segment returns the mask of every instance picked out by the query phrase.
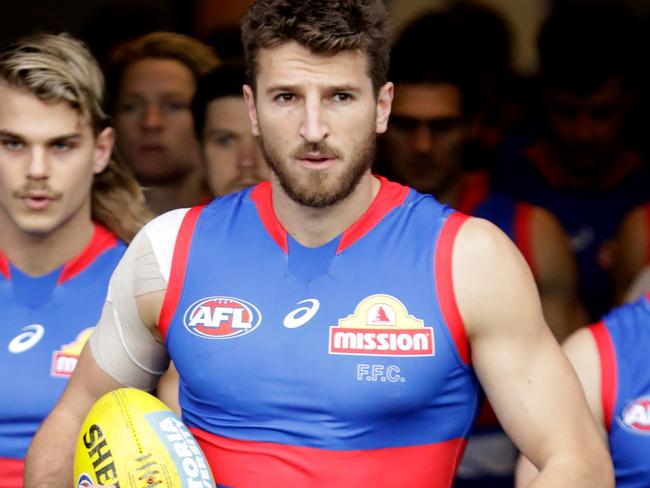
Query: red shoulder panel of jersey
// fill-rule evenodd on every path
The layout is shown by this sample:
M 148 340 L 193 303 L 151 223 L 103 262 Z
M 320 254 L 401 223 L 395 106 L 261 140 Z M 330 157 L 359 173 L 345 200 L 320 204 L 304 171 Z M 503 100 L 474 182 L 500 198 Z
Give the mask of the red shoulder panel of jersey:
M 7 280 L 11 279 L 11 275 L 9 262 L 6 256 L 0 251 L 0 275 L 7 279 Z
M 262 223 L 266 230 L 274 240 L 286 254 L 288 250 L 287 232 L 277 218 L 272 206 L 272 189 L 270 181 L 265 181 L 258 184 L 251 192 L 251 198 L 255 204 L 259 214 Z
M 191 208 L 184 217 L 177 235 L 173 254 L 168 285 L 164 297 L 158 322 L 158 326 L 164 341 L 168 328 L 175 313 L 182 291 L 185 278 L 186 265 L 192 241 L 194 230 L 199 217 L 204 206 L 197 206 Z
M 410 190 L 408 187 L 389 181 L 385 178 L 380 176 L 376 176 L 380 181 L 380 188 L 374 200 L 364 214 L 351 226 L 342 235 L 337 251 L 338 254 L 343 251 L 361 238 L 367 233 L 393 209 L 402 204 L 405 200 Z
M 618 386 L 616 357 L 613 344 L 609 333 L 604 322 L 602 321 L 590 326 L 589 329 L 593 336 L 596 343 L 600 360 L 601 382 L 601 398 L 603 413 L 603 417 L 606 429 L 610 432 L 614 413 Z
M 517 202 L 516 206 L 513 229 L 516 244 L 529 266 L 534 276 L 537 277 L 537 266 L 535 261 L 532 234 L 532 205 L 521 202 Z
M 214 435 L 195 428 L 191 428 L 212 468 L 217 485 L 246 487 L 261 486 L 268 488 L 283 488 L 289 486 L 385 487 L 436 488 L 447 488 L 451 486 L 456 468 L 466 445 L 466 439 L 460 438 L 434 444 L 363 450 L 333 450 L 265 442 L 237 440 Z
M 487 171 L 472 171 L 464 174 L 461 179 L 461 187 L 459 200 L 455 209 L 463 213 L 471 215 L 487 197 L 489 192 L 489 176 Z
M 441 230 L 435 252 L 434 261 L 435 276 L 434 277 L 437 291 L 443 315 L 457 348 L 462 361 L 467 365 L 471 364 L 469 345 L 465 325 L 459 311 L 453 287 L 452 260 L 454 243 L 459 229 L 468 218 L 468 216 L 458 212 L 454 212 L 448 217 Z
M 24 461 L 20 459 L 4 458 L 0 458 L 0 488 L 19 488 L 23 486 L 23 481 Z
M 58 284 L 62 284 L 79 274 L 97 258 L 100 254 L 116 245 L 118 240 L 116 236 L 107 229 L 99 224 L 95 222 L 93 235 L 89 243 L 79 255 L 66 263 L 63 268 L 58 280 Z

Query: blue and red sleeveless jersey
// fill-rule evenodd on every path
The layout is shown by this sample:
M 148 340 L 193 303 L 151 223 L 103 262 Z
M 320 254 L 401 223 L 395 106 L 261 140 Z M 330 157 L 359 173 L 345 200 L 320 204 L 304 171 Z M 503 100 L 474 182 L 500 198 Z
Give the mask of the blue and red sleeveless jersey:
M 91 241 L 78 256 L 47 275 L 36 277 L 26 275 L 13 265 L 0 252 L 0 309 L 2 313 L 2 326 L 0 330 L 0 384 L 2 393 L 0 397 L 0 488 L 22 487 L 23 459 L 33 436 L 60 396 L 75 366 L 79 354 L 101 313 L 110 277 L 126 248 L 125 244 L 103 227 L 96 225 Z
M 590 327 L 598 348 L 601 368 L 601 392 L 604 422 L 608 432 L 609 447 L 615 470 L 616 486 L 620 488 L 640 488 L 650 486 L 650 362 L 650 293 L 633 303 L 619 307 L 603 318 L 601 322 Z
M 358 221 L 329 244 L 309 249 L 296 242 L 282 227 L 272 210 L 270 182 L 189 211 L 179 232 L 160 324 L 173 360 L 181 375 L 180 400 L 184 420 L 203 446 L 219 486 L 242 487 L 333 486 L 341 487 L 400 486 L 436 488 L 450 486 L 478 407 L 478 382 L 471 368 L 465 331 L 453 294 L 450 265 L 453 242 L 464 216 L 413 190 L 383 179 L 375 201 Z

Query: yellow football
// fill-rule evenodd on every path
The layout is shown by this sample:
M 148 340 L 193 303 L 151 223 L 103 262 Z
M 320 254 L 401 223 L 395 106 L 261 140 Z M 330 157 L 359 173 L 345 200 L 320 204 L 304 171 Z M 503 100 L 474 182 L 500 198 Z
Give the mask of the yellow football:
M 155 397 L 141 390 L 130 388 L 122 388 L 105 394 L 97 401 L 86 416 L 78 438 L 74 462 L 74 478 L 77 488 L 93 484 L 113 484 L 121 488 L 193 488 L 214 487 L 215 483 L 204 455 L 194 437 L 174 412 Z

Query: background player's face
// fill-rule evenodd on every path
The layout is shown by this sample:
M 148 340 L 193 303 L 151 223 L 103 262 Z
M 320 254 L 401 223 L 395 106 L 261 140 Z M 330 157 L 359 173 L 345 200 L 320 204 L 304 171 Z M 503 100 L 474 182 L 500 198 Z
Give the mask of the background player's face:
M 93 177 L 104 169 L 110 157 L 113 141 L 112 129 L 106 128 L 95 138 L 89 122 L 64 101 L 44 102 L 26 91 L 12 87 L 0 82 L 0 228 L 5 229 L 11 228 L 32 235 L 49 234 L 66 225 L 82 222 L 87 223 L 90 219 L 90 202 Z
M 190 106 L 195 89 L 195 81 L 190 69 L 177 60 L 145 58 L 128 66 L 122 75 L 115 112 L 115 123 L 117 135 L 117 143 L 127 162 L 141 183 L 153 185 L 173 182 L 189 173 L 199 169 L 200 163 L 198 143 L 193 130 L 193 122 Z
M 554 90 L 546 93 L 546 109 L 552 139 L 562 158 L 562 163 L 575 173 L 590 173 L 595 169 L 601 169 L 610 165 L 616 161 L 616 152 L 621 145 L 625 107 L 625 97 L 623 85 L 620 77 L 613 77 L 593 93 L 583 96 L 574 94 L 568 91 Z
M 269 169 L 262 156 L 258 139 L 252 132 L 244 98 L 239 96 L 228 96 L 212 100 L 206 107 L 204 129 L 202 136 L 202 150 L 209 186 L 213 194 L 217 196 L 235 192 L 269 178 Z
M 285 192 L 298 203 L 312 207 L 324 207 L 332 205 L 351 193 L 363 175 L 367 174 L 374 158 L 376 134 L 385 131 L 392 97 L 392 84 L 383 85 L 376 98 L 367 69 L 367 56 L 360 52 L 343 52 L 330 56 L 318 55 L 294 42 L 288 42 L 279 46 L 259 51 L 255 97 L 249 87 L 244 87 L 254 132 L 260 135 L 264 156 Z
M 443 191 L 458 176 L 461 169 L 462 150 L 466 139 L 466 131 L 463 121 L 462 93 L 458 87 L 450 84 L 414 84 L 402 83 L 395 86 L 395 95 L 389 126 L 383 140 L 384 157 L 393 177 L 402 183 L 412 187 L 419 191 L 436 195 Z

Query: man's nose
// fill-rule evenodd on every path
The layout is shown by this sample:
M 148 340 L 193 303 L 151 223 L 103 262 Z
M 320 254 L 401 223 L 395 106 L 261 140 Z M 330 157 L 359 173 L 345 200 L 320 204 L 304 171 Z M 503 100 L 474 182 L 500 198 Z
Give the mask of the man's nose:
M 317 143 L 326 138 L 329 134 L 329 128 L 327 123 L 325 120 L 325 112 L 319 100 L 308 100 L 305 102 L 304 109 L 303 120 L 300 129 L 300 135 L 306 142 L 313 143 Z

